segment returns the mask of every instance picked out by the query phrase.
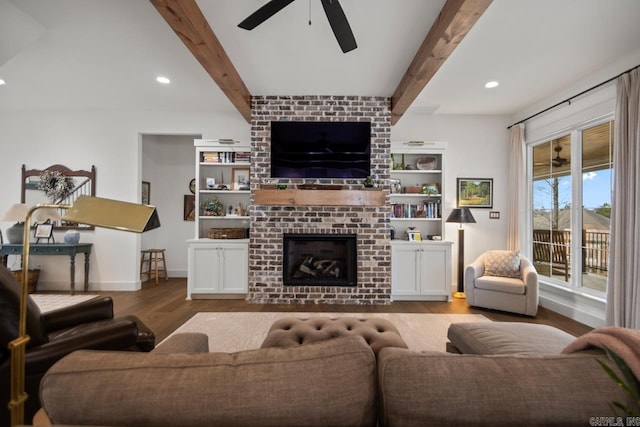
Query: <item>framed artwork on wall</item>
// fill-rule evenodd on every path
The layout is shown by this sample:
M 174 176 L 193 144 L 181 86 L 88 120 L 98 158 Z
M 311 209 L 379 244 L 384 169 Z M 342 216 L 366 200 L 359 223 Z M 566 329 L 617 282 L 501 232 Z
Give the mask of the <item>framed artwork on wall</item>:
M 460 208 L 464 207 L 475 208 L 493 208 L 493 178 L 457 178 L 457 207 Z
M 189 195 L 184 195 L 183 212 L 183 221 L 195 221 L 195 195 L 191 194 Z
M 150 203 L 150 182 L 146 181 L 142 181 L 142 182 L 141 203 L 147 205 Z

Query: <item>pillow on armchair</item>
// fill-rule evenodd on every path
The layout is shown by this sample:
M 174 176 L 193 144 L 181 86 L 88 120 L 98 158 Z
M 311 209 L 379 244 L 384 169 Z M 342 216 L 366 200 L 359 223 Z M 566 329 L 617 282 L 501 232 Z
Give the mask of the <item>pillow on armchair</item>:
M 487 251 L 484 258 L 485 268 L 484 276 L 496 276 L 503 277 L 518 278 L 521 276 L 520 271 L 520 256 L 518 251 L 500 250 Z

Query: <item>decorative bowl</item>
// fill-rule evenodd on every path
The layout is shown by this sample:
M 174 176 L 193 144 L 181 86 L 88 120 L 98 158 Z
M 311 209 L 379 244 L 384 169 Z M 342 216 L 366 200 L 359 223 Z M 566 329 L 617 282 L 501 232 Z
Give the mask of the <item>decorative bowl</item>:
M 435 170 L 437 167 L 437 158 L 435 157 L 430 156 L 428 157 L 423 157 L 417 160 L 416 164 L 416 168 L 420 170 Z

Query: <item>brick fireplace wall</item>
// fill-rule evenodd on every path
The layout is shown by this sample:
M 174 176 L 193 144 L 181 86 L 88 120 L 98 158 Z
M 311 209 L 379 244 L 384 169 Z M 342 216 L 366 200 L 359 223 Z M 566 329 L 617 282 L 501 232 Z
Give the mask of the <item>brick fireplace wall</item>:
M 324 206 L 320 199 L 317 206 L 277 206 L 255 205 L 254 198 L 255 191 L 272 182 L 270 175 L 270 121 L 371 121 L 371 173 L 376 186 L 386 189 L 388 185 L 390 165 L 390 98 L 382 97 L 336 96 L 258 96 L 252 98 L 252 113 L 251 134 L 252 152 L 249 263 L 249 290 L 247 300 L 254 303 L 277 304 L 389 304 L 391 291 L 391 267 L 390 232 L 388 206 Z M 283 286 L 282 245 L 283 233 L 316 233 L 339 234 L 356 233 L 358 250 L 357 287 L 315 286 Z M 346 179 L 324 179 L 320 180 L 300 179 L 280 180 L 279 183 L 286 183 L 290 188 L 303 183 L 339 184 L 356 189 L 362 188 L 362 180 Z

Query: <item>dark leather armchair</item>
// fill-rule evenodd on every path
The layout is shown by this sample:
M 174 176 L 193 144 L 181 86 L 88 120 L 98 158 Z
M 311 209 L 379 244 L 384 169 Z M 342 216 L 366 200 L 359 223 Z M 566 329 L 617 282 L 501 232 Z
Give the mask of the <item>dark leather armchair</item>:
M 113 318 L 113 303 L 110 297 L 92 299 L 83 303 L 45 313 L 41 313 L 38 307 L 30 297 L 27 303 L 27 333 L 30 337 L 25 356 L 25 390 L 28 396 L 25 406 L 25 422 L 29 422 L 40 406 L 39 395 L 39 386 L 44 373 L 57 361 L 71 352 L 81 349 L 149 351 L 155 347 L 155 335 L 136 316 L 129 316 L 118 318 Z M 10 351 L 7 345 L 18 336 L 20 285 L 5 266 L 0 265 L 0 426 L 10 426 L 10 413 L 7 407 L 10 397 Z

